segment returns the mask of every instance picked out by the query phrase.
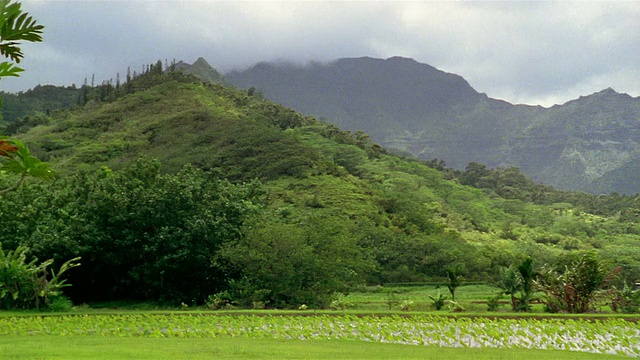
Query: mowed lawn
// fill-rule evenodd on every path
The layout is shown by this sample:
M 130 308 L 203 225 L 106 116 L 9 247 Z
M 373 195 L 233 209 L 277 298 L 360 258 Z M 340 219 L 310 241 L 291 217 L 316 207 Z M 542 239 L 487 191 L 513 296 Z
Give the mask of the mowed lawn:
M 5 359 L 169 359 L 339 359 L 470 359 L 474 360 L 491 359 L 519 360 L 560 359 L 609 359 L 624 358 L 620 356 L 562 351 L 533 350 L 519 349 L 492 349 L 446 348 L 409 345 L 387 344 L 340 340 L 292 340 L 258 339 L 230 337 L 200 338 L 156 338 L 134 337 L 125 338 L 90 336 L 63 336 L 40 335 L 36 336 L 0 336 L 0 358 Z

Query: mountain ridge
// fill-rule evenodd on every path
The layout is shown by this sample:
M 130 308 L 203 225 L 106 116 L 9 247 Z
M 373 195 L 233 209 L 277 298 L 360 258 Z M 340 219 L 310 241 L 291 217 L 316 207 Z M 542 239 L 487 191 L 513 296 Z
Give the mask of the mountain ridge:
M 640 118 L 640 100 L 610 88 L 547 108 L 539 105 L 514 104 L 479 93 L 462 76 L 447 73 L 409 58 L 395 57 L 384 59 L 362 57 L 341 59 L 322 64 L 313 63 L 303 66 L 264 63 L 245 70 L 226 73 L 225 78 L 232 84 L 241 88 L 254 87 L 270 99 L 308 115 L 313 115 L 349 130 L 362 130 L 383 146 L 409 153 L 424 159 L 440 158 L 455 169 L 463 169 L 469 162 L 478 162 L 493 167 L 517 166 L 534 179 L 566 190 L 581 190 L 597 193 L 617 192 L 631 194 L 640 193 L 640 181 L 625 181 L 614 176 L 617 169 L 624 169 L 640 157 L 640 135 L 633 126 Z M 605 132 L 607 123 L 611 125 L 609 133 Z

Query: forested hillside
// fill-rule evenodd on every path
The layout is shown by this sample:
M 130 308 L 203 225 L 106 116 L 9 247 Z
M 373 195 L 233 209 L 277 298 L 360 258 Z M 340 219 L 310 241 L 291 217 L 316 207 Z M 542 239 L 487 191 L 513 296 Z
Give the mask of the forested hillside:
M 464 171 L 450 169 L 438 161 L 426 162 L 389 154 L 364 133 L 347 131 L 263 99 L 254 92 L 198 81 L 192 76 L 164 68 L 160 63 L 116 86 L 82 87 L 79 106 L 42 114 L 44 121 L 19 128 L 15 136 L 29 145 L 33 153 L 59 172 L 56 182 L 28 182 L 17 191 L 5 195 L 0 203 L 0 241 L 6 250 L 26 244 L 39 259 L 55 258 L 58 263 L 82 255 L 81 268 L 69 271 L 69 294 L 78 301 L 132 298 L 200 303 L 216 293 L 215 299 L 247 305 L 258 302 L 275 307 L 326 306 L 336 292 L 343 292 L 359 284 L 417 281 L 443 278 L 447 269 L 458 269 L 465 279 L 490 282 L 498 277 L 501 269 L 531 257 L 536 267 L 565 265 L 578 253 L 591 250 L 623 268 L 623 282 L 640 278 L 640 198 L 617 196 L 598 196 L 557 191 L 529 180 L 515 168 L 493 170 L 475 163 Z M 465 86 L 460 78 L 451 86 Z
M 404 151 L 426 160 L 441 159 L 454 169 L 463 170 L 470 161 L 484 164 L 491 168 L 515 166 L 534 180 L 562 189 L 587 191 L 596 194 L 623 193 L 632 195 L 640 192 L 640 182 L 636 176 L 640 155 L 640 99 L 609 89 L 546 109 L 539 106 L 515 105 L 488 97 L 476 91 L 460 76 L 443 72 L 432 67 L 406 58 L 395 57 L 384 60 L 368 58 L 341 59 L 327 64 L 312 63 L 306 66 L 262 63 L 251 68 L 225 74 L 230 83 L 245 89 L 254 88 L 270 99 L 308 115 L 312 115 L 352 131 L 362 130 L 386 148 Z
M 67 87 L 58 87 L 50 85 L 38 86 L 30 90 L 17 94 L 7 93 L 0 91 L 0 98 L 2 99 L 4 106 L 0 108 L 2 117 L 0 120 L 0 126 L 5 125 L 10 125 L 8 132 L 15 132 L 22 124 L 31 122 L 30 125 L 33 126 L 40 113 L 48 114 L 52 110 L 68 108 L 77 105 L 78 95 L 78 90 L 75 86 Z M 24 118 L 29 115 L 28 119 Z M 7 133 L 6 129 L 3 133 Z

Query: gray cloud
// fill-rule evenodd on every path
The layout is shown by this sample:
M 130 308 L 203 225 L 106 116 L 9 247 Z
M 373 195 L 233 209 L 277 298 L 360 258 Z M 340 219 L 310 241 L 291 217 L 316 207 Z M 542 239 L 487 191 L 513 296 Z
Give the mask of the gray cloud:
M 264 2 L 168 1 L 23 1 L 23 7 L 45 26 L 45 43 L 25 45 L 24 75 L 18 79 L 3 79 L 0 88 L 12 91 L 24 90 L 39 84 L 79 84 L 94 74 L 99 81 L 115 77 L 116 72 L 124 73 L 129 65 L 134 70 L 160 59 L 193 61 L 201 56 L 221 71 L 247 67 L 261 61 L 281 60 L 294 62 L 327 61 L 342 57 L 370 56 L 375 57 L 405 56 L 463 76 L 479 91 L 513 102 L 549 105 L 560 103 L 610 87 L 640 97 L 640 21 L 640 3 L 636 2 Z

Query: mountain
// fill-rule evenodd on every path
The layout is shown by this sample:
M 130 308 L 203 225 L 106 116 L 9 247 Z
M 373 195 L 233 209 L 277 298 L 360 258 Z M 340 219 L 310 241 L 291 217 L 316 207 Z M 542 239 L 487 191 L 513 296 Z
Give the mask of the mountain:
M 195 76 L 204 81 L 212 83 L 222 83 L 224 80 L 223 76 L 216 70 L 203 58 L 199 57 L 193 64 L 189 64 L 185 62 L 180 61 L 174 65 L 176 69 L 181 71 L 186 74 L 190 74 Z
M 615 192 L 633 194 L 640 192 L 640 180 L 631 169 L 637 169 L 640 165 L 640 98 L 634 98 L 626 94 L 620 94 L 609 88 L 597 93 L 550 108 L 532 120 L 520 133 L 520 141 L 511 147 L 512 153 L 511 162 L 519 164 L 525 173 L 540 173 L 539 178 L 563 188 L 583 190 L 595 193 L 608 193 Z
M 567 190 L 581 190 L 596 193 L 616 192 L 630 194 L 640 193 L 640 179 L 630 178 L 640 159 L 640 100 L 610 89 L 546 109 L 539 106 L 515 105 L 478 93 L 460 76 L 443 72 L 433 67 L 407 58 L 395 57 L 384 60 L 365 57 L 336 60 L 327 64 L 313 63 L 303 66 L 281 63 L 260 63 L 248 69 L 225 74 L 226 80 L 240 88 L 254 87 L 268 98 L 306 114 L 311 114 L 345 129 L 364 131 L 384 147 L 410 153 L 422 159 L 440 158 L 453 168 L 462 169 L 470 162 L 482 163 L 492 167 L 518 167 L 534 180 Z

